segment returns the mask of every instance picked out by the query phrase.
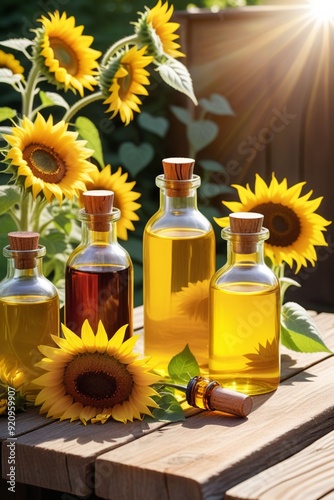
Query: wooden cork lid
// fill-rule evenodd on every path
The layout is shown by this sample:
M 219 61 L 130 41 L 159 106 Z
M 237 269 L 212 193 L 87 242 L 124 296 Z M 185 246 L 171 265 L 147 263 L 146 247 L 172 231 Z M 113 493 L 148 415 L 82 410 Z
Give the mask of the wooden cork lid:
M 15 268 L 20 269 L 31 269 L 36 267 L 36 250 L 38 250 L 39 237 L 39 233 L 35 232 L 21 231 L 11 232 L 8 235 L 10 245 L 10 250 L 13 251 L 14 261 Z
M 109 221 L 110 223 L 109 217 L 103 217 L 103 215 L 110 215 L 113 209 L 114 193 L 113 191 L 105 190 L 91 190 L 83 193 L 83 197 L 84 209 L 86 214 L 96 215 L 96 217 L 92 217 L 89 226 L 90 229 L 96 231 L 108 231 L 110 226 Z
M 229 215 L 230 227 L 230 232 L 239 236 L 235 243 L 235 247 L 234 250 L 238 253 L 248 254 L 256 252 L 256 243 L 258 240 L 258 233 L 261 233 L 264 216 L 262 214 L 251 212 L 237 212 Z
M 214 387 L 211 393 L 209 402 L 211 410 L 216 410 L 240 416 L 245 417 L 250 413 L 253 407 L 253 401 L 252 397 L 241 393 L 224 388 L 220 386 L 216 386 L 218 387 Z
M 195 161 L 194 159 L 181 157 L 173 157 L 162 160 L 164 173 L 164 177 L 166 181 L 170 181 L 167 186 L 167 195 L 173 197 L 181 197 L 189 195 L 189 190 L 191 186 L 191 181 L 193 177 L 193 172 Z

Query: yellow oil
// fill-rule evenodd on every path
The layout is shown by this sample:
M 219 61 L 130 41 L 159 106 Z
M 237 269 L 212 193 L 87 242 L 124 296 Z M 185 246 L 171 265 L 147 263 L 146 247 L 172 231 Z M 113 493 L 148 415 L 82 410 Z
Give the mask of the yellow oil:
M 149 262 L 149 266 L 144 266 L 144 338 L 145 354 L 152 356 L 154 361 L 158 362 L 157 369 L 163 374 L 167 373 L 168 364 L 172 357 L 182 351 L 187 344 L 204 372 L 208 367 L 208 341 L 209 337 L 208 314 L 208 300 L 210 279 L 215 270 L 215 243 L 213 231 L 206 232 L 192 229 L 166 229 L 155 233 L 146 230 L 144 237 L 144 262 Z
M 57 296 L 49 299 L 38 296 L 12 296 L 10 297 L 0 297 L 0 359 L 8 362 L 10 367 L 15 366 L 20 372 L 24 371 L 26 378 L 25 383 L 29 384 L 37 376 L 44 372 L 34 366 L 36 362 L 40 361 L 43 356 L 38 349 L 38 345 L 54 345 L 50 334 L 59 335 L 59 301 Z
M 280 311 L 279 287 L 269 285 L 248 283 L 228 283 L 210 287 L 210 341 L 209 368 L 210 378 L 217 380 L 224 387 L 252 395 L 270 392 L 276 389 L 279 383 L 280 373 L 279 339 L 280 323 L 279 317 Z

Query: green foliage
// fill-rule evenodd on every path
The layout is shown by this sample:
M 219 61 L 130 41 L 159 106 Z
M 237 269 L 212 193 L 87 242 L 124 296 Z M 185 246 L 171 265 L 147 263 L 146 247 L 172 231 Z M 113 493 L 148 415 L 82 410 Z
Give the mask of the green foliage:
M 170 377 L 173 382 L 178 383 L 185 383 L 187 384 L 192 377 L 199 375 L 199 367 L 195 357 L 190 350 L 187 344 L 182 352 L 172 358 L 168 366 L 168 372 Z
M 92 121 L 85 117 L 78 117 L 75 122 L 75 126 L 81 137 L 83 139 L 86 141 L 86 147 L 93 150 L 92 158 L 93 158 L 97 161 L 101 168 L 104 168 L 105 166 L 103 153 L 102 146 L 98 130 Z
M 159 393 L 159 397 L 155 398 L 160 407 L 153 410 L 152 413 L 155 418 L 161 421 L 174 422 L 186 419 L 181 405 L 183 398 L 176 393 L 185 392 L 188 384 L 191 379 L 200 374 L 199 366 L 188 345 L 186 345 L 183 351 L 173 357 L 169 363 L 168 368 L 169 379 L 163 380 L 159 384 L 155 384 L 154 388 Z
M 301 306 L 293 302 L 289 302 L 282 305 L 281 312 L 281 343 L 289 349 L 294 351 L 311 353 L 324 351 L 330 353 L 332 352 L 325 344 L 321 338 L 316 326 L 307 311 Z

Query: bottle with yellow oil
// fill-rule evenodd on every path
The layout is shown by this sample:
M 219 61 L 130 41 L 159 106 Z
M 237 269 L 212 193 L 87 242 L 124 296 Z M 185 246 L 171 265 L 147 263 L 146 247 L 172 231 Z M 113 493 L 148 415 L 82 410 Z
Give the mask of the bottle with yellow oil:
M 197 190 L 201 182 L 200 176 L 193 174 L 194 160 L 187 158 L 170 158 L 163 160 L 164 174 L 156 176 L 156 184 L 160 189 L 160 206 L 158 211 L 148 222 L 144 230 L 143 243 L 144 297 L 144 354 L 152 356 L 158 363 L 156 368 L 162 375 L 166 374 L 168 364 L 172 357 L 182 351 L 187 344 L 197 360 L 203 372 L 208 372 L 208 341 L 209 337 L 208 306 L 209 282 L 215 271 L 215 235 L 210 223 L 197 207 Z
M 210 377 L 215 379 L 224 387 L 251 395 L 261 394 L 273 391 L 278 387 L 280 376 L 280 357 L 279 353 L 280 337 L 280 293 L 278 279 L 264 261 L 264 242 L 269 236 L 269 231 L 262 227 L 263 215 L 249 212 L 243 212 L 230 214 L 230 227 L 222 229 L 222 237 L 227 240 L 227 263 L 213 275 L 210 285 L 210 298 L 209 302 L 210 320 L 209 369 Z
M 44 372 L 34 365 L 44 357 L 38 349 L 38 345 L 54 345 L 51 335 L 59 336 L 60 323 L 59 314 L 59 301 L 57 289 L 43 274 L 42 259 L 46 252 L 45 247 L 38 244 L 40 234 L 32 232 L 13 232 L 8 235 L 10 244 L 4 248 L 3 252 L 7 260 L 7 275 L 0 283 L 0 359 L 3 369 L 27 386 L 35 378 Z M 38 389 L 36 385 L 36 393 Z

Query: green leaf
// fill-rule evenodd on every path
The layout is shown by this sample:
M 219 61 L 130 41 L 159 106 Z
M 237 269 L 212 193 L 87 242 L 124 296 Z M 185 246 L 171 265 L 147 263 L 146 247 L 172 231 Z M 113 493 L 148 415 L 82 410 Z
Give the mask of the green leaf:
M 6 186 L 0 186 L 0 214 L 4 214 L 5 213 L 15 205 L 15 204 L 19 202 L 20 198 L 19 190 L 15 187 L 14 186 L 10 186 L 4 185 Z
M 193 89 L 192 80 L 187 68 L 179 61 L 175 59 L 171 58 L 167 58 L 165 63 L 158 64 L 157 70 L 161 76 L 162 80 L 176 90 L 180 91 L 186 95 L 197 105 L 197 100 L 194 93 Z
M 55 230 L 53 230 L 48 233 L 46 237 L 41 236 L 40 240 L 41 244 L 45 246 L 47 255 L 51 257 L 52 256 L 59 253 L 63 253 L 66 249 L 67 245 L 65 233 Z
M 34 41 L 30 40 L 26 38 L 19 38 L 17 39 L 9 39 L 4 41 L 0 41 L 0 45 L 7 47 L 11 49 L 18 50 L 24 52 L 26 51 L 27 47 L 33 45 Z
M 191 118 L 190 112 L 186 109 L 182 107 L 176 106 L 171 106 L 171 108 L 170 108 L 173 113 L 180 122 L 187 126 L 191 123 L 192 119 Z
M 0 110 L 0 122 L 1 122 L 7 119 L 11 119 L 15 117 L 17 113 L 16 110 L 8 107 L 1 107 Z
M 312 353 L 317 352 L 332 352 L 325 344 L 320 335 L 315 324 L 305 309 L 297 303 L 289 302 L 282 306 L 281 311 L 281 343 L 287 348 L 295 351 Z
M 22 80 L 22 75 L 17 73 L 18 74 L 15 74 L 10 70 L 6 68 L 0 68 L 0 82 L 5 83 L 12 85 Z
M 171 392 L 160 392 L 161 397 L 156 399 L 156 401 L 159 405 L 159 408 L 154 408 L 152 411 L 153 417 L 160 421 L 173 422 L 181 421 L 185 420 L 185 416 L 182 408 L 179 402 Z
M 169 127 L 169 123 L 167 119 L 163 117 L 156 117 L 146 112 L 141 112 L 138 117 L 137 122 L 143 129 L 153 133 L 160 137 L 164 137 L 167 132 Z
M 211 95 L 209 99 L 203 98 L 199 100 L 199 105 L 208 112 L 218 115 L 223 115 L 234 116 L 235 114 L 229 103 L 227 99 L 221 95 L 216 93 Z
M 168 372 L 170 377 L 174 382 L 179 383 L 184 383 L 188 384 L 189 380 L 193 377 L 199 375 L 199 367 L 197 362 L 194 356 L 190 350 L 188 344 L 187 344 L 183 351 L 172 358 L 168 366 Z
M 302 285 L 296 281 L 290 278 L 284 276 L 279 278 L 280 287 L 281 301 L 283 303 L 286 290 L 291 286 L 295 286 L 299 287 Z
M 224 166 L 220 163 L 216 161 L 212 160 L 199 160 L 198 162 L 203 169 L 209 172 L 214 172 L 225 173 L 226 171 Z
M 77 129 L 82 139 L 87 141 L 86 147 L 92 149 L 94 152 L 92 156 L 99 164 L 102 168 L 106 167 L 104 162 L 102 146 L 98 130 L 92 121 L 85 117 L 78 117 L 75 122 L 76 129 Z
M 69 105 L 63 97 L 56 93 L 52 92 L 47 92 L 41 91 L 39 94 L 43 107 L 56 106 L 60 106 L 66 108 L 64 109 L 69 109 Z
M 118 151 L 119 158 L 121 163 L 130 171 L 133 176 L 135 176 L 148 165 L 154 156 L 154 149 L 152 145 L 148 143 L 142 143 L 138 146 L 128 141 L 124 141 L 121 145 Z
M 208 182 L 204 183 L 204 181 L 201 187 L 201 196 L 205 196 L 206 198 L 210 198 L 230 192 L 234 191 L 233 190 L 230 186 L 227 186 L 223 184 L 212 183 Z
M 209 144 L 217 137 L 219 130 L 218 125 L 212 121 L 206 120 L 198 120 L 200 121 L 195 121 L 189 124 L 187 132 L 188 139 L 195 151 L 198 152 Z

